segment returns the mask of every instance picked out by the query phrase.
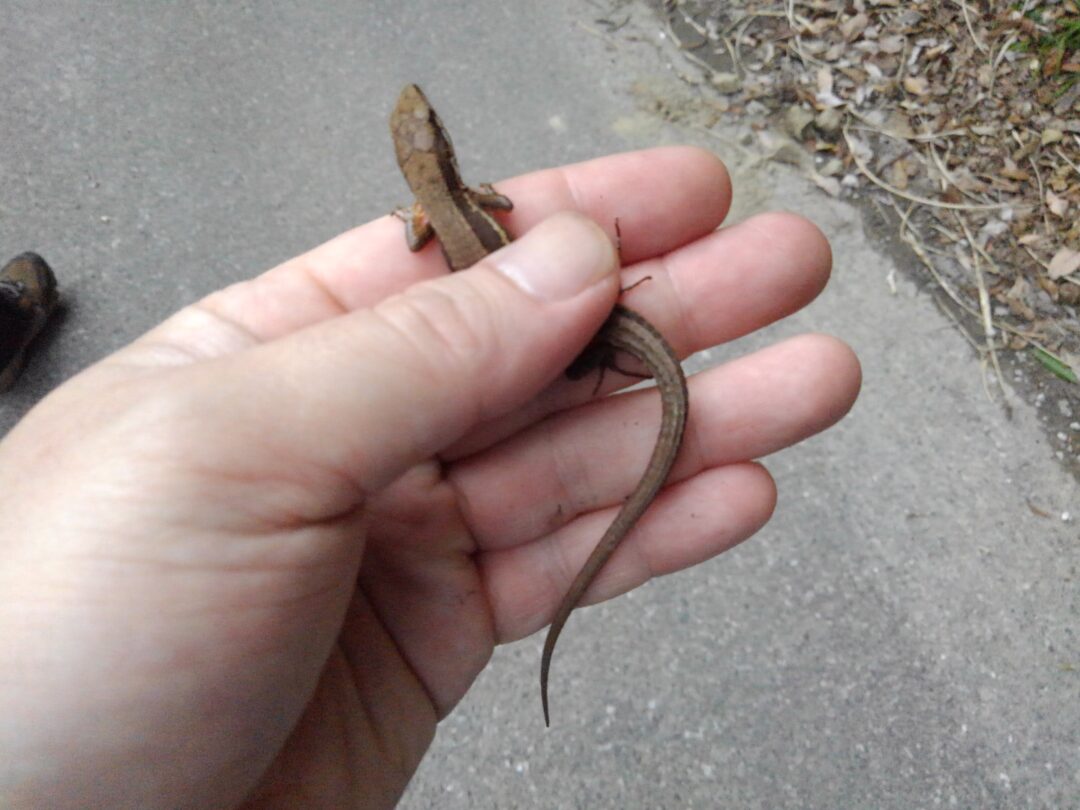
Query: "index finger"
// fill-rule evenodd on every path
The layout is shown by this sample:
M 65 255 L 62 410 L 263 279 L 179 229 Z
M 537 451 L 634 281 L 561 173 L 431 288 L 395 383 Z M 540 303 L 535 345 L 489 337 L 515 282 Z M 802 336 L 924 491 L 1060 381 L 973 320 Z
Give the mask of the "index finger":
M 622 238 L 622 256 L 625 264 L 662 254 L 714 230 L 726 216 L 731 198 L 730 180 L 724 165 L 713 153 L 697 148 L 680 146 L 624 153 L 527 174 L 500 183 L 498 188 L 515 202 L 515 209 L 504 219 L 511 232 L 518 235 L 557 211 L 576 209 L 613 234 L 618 219 Z M 406 247 L 402 222 L 389 215 L 349 231 L 261 275 L 208 296 L 198 307 L 261 343 L 350 311 L 368 307 L 422 280 L 447 271 L 441 253 L 433 246 L 413 255 Z M 204 357 L 212 342 L 206 340 L 207 319 L 177 317 L 152 332 L 153 339 L 179 343 L 197 339 Z M 221 341 L 219 354 L 238 348 L 233 330 L 230 341 Z

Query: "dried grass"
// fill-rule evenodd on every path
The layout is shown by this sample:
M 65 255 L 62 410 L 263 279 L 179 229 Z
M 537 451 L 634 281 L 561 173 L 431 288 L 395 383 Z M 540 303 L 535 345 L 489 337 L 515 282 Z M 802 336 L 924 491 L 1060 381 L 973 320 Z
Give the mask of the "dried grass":
M 887 195 L 897 212 L 901 235 L 957 308 L 973 316 L 981 352 L 1001 382 L 998 351 L 1028 347 L 1050 372 L 1075 382 L 1080 363 L 1080 15 L 1079 0 L 1028 0 L 1021 5 L 965 0 L 942 3 L 893 0 L 745 0 L 720 4 L 706 0 L 671 0 L 665 4 L 670 36 L 722 91 L 725 113 L 749 118 L 758 128 L 779 125 L 806 150 L 808 172 L 821 187 L 845 196 Z

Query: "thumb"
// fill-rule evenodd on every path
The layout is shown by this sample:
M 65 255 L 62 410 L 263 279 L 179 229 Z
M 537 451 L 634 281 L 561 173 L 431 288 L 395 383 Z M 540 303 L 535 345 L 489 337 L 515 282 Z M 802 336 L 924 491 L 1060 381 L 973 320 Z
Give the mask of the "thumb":
M 294 465 L 297 460 L 342 472 L 368 494 L 386 484 L 411 466 L 458 439 L 470 429 L 527 401 L 562 371 L 595 332 L 607 314 L 616 291 L 617 255 L 607 235 L 594 223 L 578 214 L 560 213 L 468 270 L 419 284 L 369 309 L 346 314 L 220 361 L 230 367 L 204 370 L 214 375 L 215 414 L 229 424 L 273 436 L 275 456 Z

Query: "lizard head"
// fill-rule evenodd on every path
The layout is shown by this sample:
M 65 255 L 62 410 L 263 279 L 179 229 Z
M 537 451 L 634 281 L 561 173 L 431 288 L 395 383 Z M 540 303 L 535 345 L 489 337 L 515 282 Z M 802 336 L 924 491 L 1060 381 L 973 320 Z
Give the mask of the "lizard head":
M 449 138 L 438 116 L 419 87 L 414 84 L 408 84 L 403 88 L 390 118 L 390 128 L 393 136 L 398 163 L 403 168 L 415 154 L 453 155 Z

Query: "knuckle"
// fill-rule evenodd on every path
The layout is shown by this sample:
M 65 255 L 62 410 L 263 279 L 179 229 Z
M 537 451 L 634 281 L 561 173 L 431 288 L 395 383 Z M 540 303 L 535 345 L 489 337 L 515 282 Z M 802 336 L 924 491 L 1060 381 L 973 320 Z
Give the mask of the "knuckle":
M 498 344 L 491 303 L 481 292 L 470 286 L 449 293 L 437 285 L 424 285 L 387 304 L 379 313 L 386 324 L 401 336 L 412 349 L 407 355 L 417 362 L 417 373 L 471 377 L 497 357 L 496 349 Z

